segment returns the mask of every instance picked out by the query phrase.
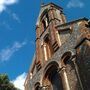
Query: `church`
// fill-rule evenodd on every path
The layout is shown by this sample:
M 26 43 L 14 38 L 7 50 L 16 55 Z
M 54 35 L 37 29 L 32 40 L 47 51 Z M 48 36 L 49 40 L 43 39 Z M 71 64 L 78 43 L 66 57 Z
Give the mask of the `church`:
M 39 12 L 38 18 L 36 24 L 36 41 L 35 39 L 36 46 L 36 50 L 32 60 L 32 64 L 27 75 L 26 79 L 24 84 L 25 90 L 90 90 L 90 20 L 84 17 L 85 18 L 80 18 L 76 20 L 69 22 L 66 21 L 66 17 L 63 12 L 63 8 L 53 3 L 49 3 L 47 4 L 43 4 L 41 7 L 40 14 Z

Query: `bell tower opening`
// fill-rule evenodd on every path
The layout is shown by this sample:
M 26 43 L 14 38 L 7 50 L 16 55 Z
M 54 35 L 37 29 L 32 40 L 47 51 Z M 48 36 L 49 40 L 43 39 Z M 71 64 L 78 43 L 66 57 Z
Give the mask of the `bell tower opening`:
M 49 24 L 49 18 L 47 10 L 46 9 L 42 15 L 41 19 L 42 25 L 44 29 L 44 31 L 45 31 Z
M 42 22 L 44 30 L 44 32 L 46 28 L 46 24 L 45 20 L 42 20 Z

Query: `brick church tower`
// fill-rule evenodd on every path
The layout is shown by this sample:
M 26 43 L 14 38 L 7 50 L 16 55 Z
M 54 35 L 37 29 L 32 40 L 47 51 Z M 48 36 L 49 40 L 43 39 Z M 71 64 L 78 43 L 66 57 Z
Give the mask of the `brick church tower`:
M 63 12 L 63 8 L 60 7 L 53 3 L 50 3 L 46 5 L 42 5 L 41 8 L 38 19 L 37 18 L 36 29 L 36 51 L 34 57 L 32 61 L 32 64 L 28 73 L 26 80 L 24 84 L 25 88 L 25 90 L 90 90 L 90 21 L 86 18 L 81 18 L 70 22 L 66 22 L 66 18 Z

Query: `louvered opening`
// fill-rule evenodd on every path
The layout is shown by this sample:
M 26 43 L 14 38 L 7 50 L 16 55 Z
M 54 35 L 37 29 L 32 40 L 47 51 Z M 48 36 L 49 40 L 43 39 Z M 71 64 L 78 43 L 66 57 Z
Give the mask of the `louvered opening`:
M 58 43 L 56 42 L 52 45 L 54 52 L 56 52 L 59 48 Z
M 42 67 L 40 62 L 39 60 L 36 64 L 37 70 L 38 72 Z

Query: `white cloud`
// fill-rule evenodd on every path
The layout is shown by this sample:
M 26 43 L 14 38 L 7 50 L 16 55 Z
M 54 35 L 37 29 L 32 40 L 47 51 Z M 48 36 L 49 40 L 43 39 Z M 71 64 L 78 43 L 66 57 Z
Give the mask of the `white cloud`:
M 0 0 L 0 13 L 5 10 L 7 6 L 14 4 L 18 2 L 18 0 Z
M 9 30 L 13 30 L 12 29 L 9 24 L 5 21 L 4 20 L 1 24 L 0 22 L 0 25 L 4 27 Z
M 78 0 L 70 0 L 67 5 L 68 8 L 73 8 L 71 7 L 76 8 L 83 8 L 84 7 L 84 3 L 82 1 Z
M 10 47 L 8 47 L 6 48 L 1 50 L 0 53 L 0 60 L 2 61 L 6 61 L 10 59 L 13 54 L 25 45 L 28 43 L 25 41 L 21 43 L 17 42 L 13 42 L 15 43 Z
M 12 18 L 14 19 L 12 20 L 18 21 L 16 22 L 21 23 L 21 21 L 18 15 L 16 14 L 18 13 L 13 12 L 8 8 L 4 11 Z
M 20 75 L 17 77 L 16 78 L 16 79 L 11 81 L 15 86 L 16 87 L 21 90 L 24 90 L 24 84 L 26 77 L 27 74 L 24 72 L 24 73 Z
M 12 15 L 13 19 L 17 21 L 19 23 L 21 23 L 21 21 L 19 17 L 18 17 L 16 13 L 12 13 Z
M 0 27 L 3 27 L 7 29 L 8 30 L 12 30 L 11 26 L 7 23 L 9 22 L 3 21 L 1 22 L 0 23 Z
M 5 6 L 0 4 L 0 14 L 4 9 L 5 11 Z

